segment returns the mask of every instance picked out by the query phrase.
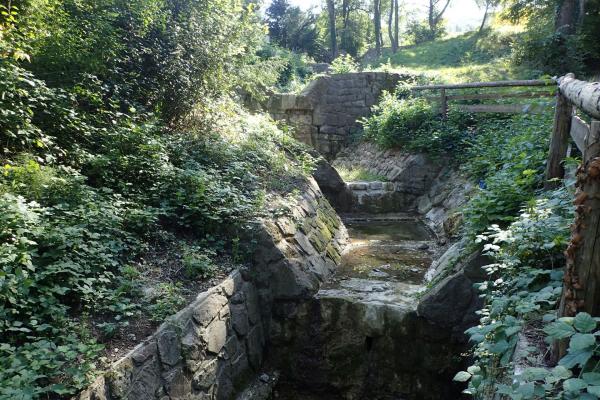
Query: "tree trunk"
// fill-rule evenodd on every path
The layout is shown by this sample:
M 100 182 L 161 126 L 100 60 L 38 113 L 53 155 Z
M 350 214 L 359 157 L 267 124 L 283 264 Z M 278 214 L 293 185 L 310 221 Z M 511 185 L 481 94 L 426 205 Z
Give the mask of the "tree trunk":
M 577 20 L 578 20 L 577 16 L 579 9 L 579 0 L 562 0 L 557 13 L 555 23 L 555 28 L 556 32 L 562 33 L 568 35 L 574 34 L 576 30 Z
M 393 47 L 393 51 L 395 54 L 398 50 L 399 46 L 399 1 L 397 0 L 393 0 L 394 10 L 395 8 L 394 15 L 394 33 L 395 39 Z
M 435 10 L 434 11 L 435 4 L 433 0 L 429 0 L 428 15 L 428 22 L 431 34 L 433 35 L 435 30 L 434 16 Z
M 382 52 L 381 33 L 381 0 L 374 0 L 374 20 L 375 38 L 376 52 L 377 56 L 381 56 Z
M 479 29 L 479 33 L 481 33 L 483 30 L 484 29 L 488 14 L 489 7 L 490 3 L 489 1 L 486 1 L 486 5 L 482 22 Z
M 449 5 L 450 0 L 446 0 L 446 2 L 442 10 L 436 13 L 435 9 L 438 2 L 439 1 L 429 0 L 428 20 L 431 34 L 433 39 L 436 33 L 438 25 L 442 18 Z
M 343 27 L 345 31 L 348 28 L 350 12 L 350 1 L 348 0 L 343 0 L 342 5 L 342 9 Z
M 334 0 L 327 0 L 327 5 L 329 20 L 330 42 L 332 59 L 336 58 L 338 54 L 337 44 L 336 31 L 336 22 L 335 9 Z
M 390 41 L 390 46 L 393 50 L 395 46 L 394 45 L 394 37 L 393 26 L 394 6 L 394 0 L 390 0 L 390 7 L 388 17 L 388 34 Z

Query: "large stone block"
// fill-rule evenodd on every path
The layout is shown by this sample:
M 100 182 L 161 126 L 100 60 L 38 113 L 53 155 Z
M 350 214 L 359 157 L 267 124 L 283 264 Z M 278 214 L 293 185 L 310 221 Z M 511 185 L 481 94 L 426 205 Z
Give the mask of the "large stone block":
M 206 347 L 207 351 L 213 354 L 219 354 L 223 348 L 227 339 L 227 326 L 226 321 L 217 319 L 215 319 L 206 327 L 202 334 L 202 340 L 206 343 Z
M 263 331 L 261 326 L 257 325 L 251 329 L 246 339 L 246 345 L 248 358 L 252 367 L 256 370 L 259 370 L 263 359 L 265 339 Z
M 231 317 L 230 315 L 232 326 L 233 328 L 238 335 L 243 336 L 248 333 L 249 325 L 247 314 L 247 310 L 245 304 L 240 304 L 236 305 L 230 305 Z
M 201 326 L 205 326 L 218 316 L 220 310 L 228 301 L 226 297 L 225 297 L 215 291 L 207 296 L 201 301 L 195 305 L 193 312 L 193 317 L 196 322 Z
M 178 367 L 167 372 L 163 374 L 164 386 L 170 400 L 174 400 L 187 398 L 191 392 L 191 381 L 186 375 L 181 367 Z
M 168 327 L 160 333 L 157 340 L 158 352 L 162 363 L 169 366 L 173 366 L 182 361 L 180 341 L 178 334 L 173 327 Z
M 206 390 L 210 388 L 215 384 L 217 379 L 218 365 L 218 359 L 207 359 L 201 366 L 197 373 L 193 375 L 192 384 L 195 390 Z

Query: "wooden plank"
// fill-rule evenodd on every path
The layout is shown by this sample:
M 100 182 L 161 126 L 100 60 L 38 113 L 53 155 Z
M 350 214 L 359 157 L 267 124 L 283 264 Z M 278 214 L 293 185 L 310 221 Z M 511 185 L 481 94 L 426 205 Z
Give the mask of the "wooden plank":
M 548 160 L 545 173 L 546 181 L 544 187 L 547 190 L 559 187 L 560 183 L 554 179 L 562 179 L 565 173 L 563 163 L 566 156 L 569 142 L 569 136 L 571 129 L 571 124 L 573 108 L 568 99 L 558 92 L 555 113 Z
M 447 89 L 479 88 L 488 87 L 509 87 L 532 86 L 551 86 L 557 83 L 553 80 L 513 80 L 511 81 L 476 82 L 472 83 L 454 84 L 429 85 L 415 86 L 410 89 L 415 90 L 424 90 Z
M 559 79 L 559 89 L 562 94 L 570 100 L 573 104 L 586 113 L 595 118 L 600 118 L 600 82 L 586 82 L 575 79 L 572 74 L 569 74 Z
M 539 114 L 544 112 L 547 108 L 536 105 L 528 104 L 490 104 L 468 105 L 458 104 L 453 106 L 462 111 L 474 113 L 524 113 Z
M 446 119 L 448 114 L 448 102 L 445 89 L 441 89 L 440 92 L 440 108 L 441 114 L 443 119 Z
M 518 92 L 516 93 L 487 93 L 477 94 L 455 95 L 447 95 L 448 100 L 477 100 L 494 99 L 517 98 L 530 98 L 553 97 L 555 94 L 548 92 Z
M 590 127 L 587 123 L 577 116 L 573 116 L 571 123 L 570 134 L 574 141 L 577 146 L 583 155 L 586 148 L 586 139 L 590 134 Z

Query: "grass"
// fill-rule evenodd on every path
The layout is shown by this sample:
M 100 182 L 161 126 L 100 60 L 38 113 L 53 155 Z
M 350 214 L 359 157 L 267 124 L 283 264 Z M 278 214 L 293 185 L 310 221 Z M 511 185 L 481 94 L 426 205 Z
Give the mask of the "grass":
M 385 182 L 389 180 L 384 176 L 373 173 L 365 169 L 361 168 L 353 168 L 349 169 L 344 167 L 336 167 L 337 171 L 345 182 L 364 181 L 372 182 L 373 181 L 380 181 Z
M 425 43 L 403 47 L 397 53 L 393 54 L 390 49 L 384 49 L 382 57 L 371 65 L 372 68 L 393 71 L 403 71 L 428 75 L 438 81 L 449 83 L 514 79 L 528 79 L 537 77 L 541 74 L 537 71 L 513 65 L 510 58 L 512 44 L 519 40 L 521 33 L 518 27 L 510 26 L 498 26 L 481 33 L 471 32 L 452 37 Z

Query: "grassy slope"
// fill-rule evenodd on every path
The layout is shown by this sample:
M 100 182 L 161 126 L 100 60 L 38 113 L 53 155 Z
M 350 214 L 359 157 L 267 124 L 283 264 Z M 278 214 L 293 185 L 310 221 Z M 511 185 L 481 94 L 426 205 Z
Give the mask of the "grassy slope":
M 385 49 L 382 57 L 370 65 L 376 68 L 382 68 L 422 73 L 434 76 L 441 81 L 452 83 L 456 82 L 535 78 L 540 74 L 536 71 L 512 65 L 510 61 L 511 44 L 519 39 L 519 32 L 514 28 L 502 27 L 494 30 L 489 30 L 480 35 L 475 32 L 466 33 L 461 35 L 416 45 L 403 47 L 395 55 L 389 49 Z

